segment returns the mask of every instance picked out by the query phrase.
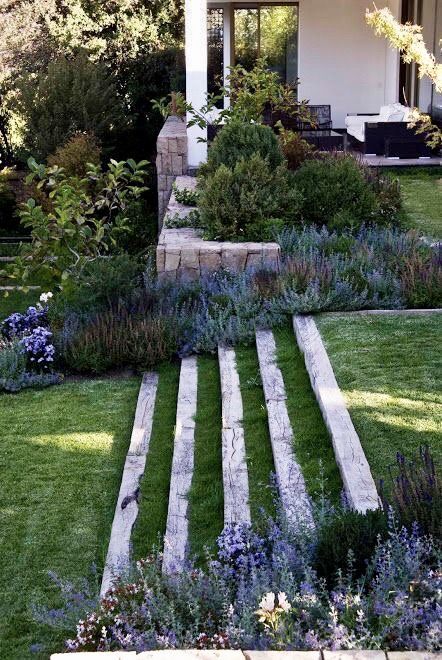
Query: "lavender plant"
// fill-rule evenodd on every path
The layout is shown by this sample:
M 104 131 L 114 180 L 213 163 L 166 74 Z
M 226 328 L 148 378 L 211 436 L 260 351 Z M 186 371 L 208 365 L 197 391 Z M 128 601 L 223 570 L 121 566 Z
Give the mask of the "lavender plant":
M 442 483 L 436 469 L 434 461 L 428 446 L 420 446 L 419 455 L 410 460 L 400 453 L 397 454 L 395 466 L 390 468 L 391 485 L 388 489 L 383 481 L 380 490 L 384 508 L 393 507 L 399 519 L 408 526 L 415 522 L 419 525 L 421 532 L 430 534 L 442 541 Z
M 397 230 L 363 227 L 355 233 L 348 231 L 341 232 L 309 227 L 300 229 L 285 229 L 276 237 L 281 246 L 282 257 L 279 272 L 260 268 L 237 274 L 226 271 L 203 274 L 197 282 L 182 279 L 172 283 L 159 283 L 150 267 L 145 273 L 143 289 L 118 292 L 130 316 L 165 319 L 176 330 L 177 340 L 176 347 L 179 355 L 216 351 L 218 344 L 243 345 L 253 343 L 256 329 L 281 326 L 289 314 L 374 308 L 397 309 L 406 308 L 412 302 L 411 291 L 418 292 L 420 306 L 435 305 L 442 278 L 442 265 L 437 258 L 437 250 L 423 243 L 412 233 L 405 234 Z M 115 325 L 115 312 L 103 305 L 96 311 L 89 309 L 86 315 L 77 308 L 73 310 L 68 305 L 61 305 L 65 319 L 54 340 L 59 347 L 69 368 L 77 369 L 75 353 L 69 351 L 69 342 L 78 344 L 85 325 L 101 314 L 104 333 Z M 153 347 L 146 346 L 146 353 L 138 363 L 153 364 L 157 358 Z M 82 371 L 96 370 L 87 355 L 82 355 Z M 107 333 L 110 342 L 105 352 L 108 357 L 112 354 L 112 333 Z M 124 356 L 118 361 L 105 367 L 123 366 Z M 100 290 L 100 280 L 95 280 L 94 290 Z M 144 312 L 146 299 L 149 303 Z
M 351 571 L 339 574 L 331 589 L 316 574 L 313 565 L 315 550 L 314 538 L 305 538 L 305 527 L 290 528 L 284 520 L 268 520 L 261 533 L 241 526 L 226 527 L 218 541 L 217 557 L 209 560 L 205 567 L 199 569 L 191 562 L 182 574 L 162 575 L 161 554 L 156 552 L 135 566 L 131 578 L 118 581 L 93 608 L 88 594 L 84 614 L 77 624 L 76 635 L 67 641 L 67 648 L 72 651 L 137 650 L 182 648 L 321 649 L 379 649 L 440 650 L 442 643 L 440 549 L 433 539 L 420 536 L 416 526 L 409 530 L 398 526 L 390 512 L 388 537 L 377 544 L 362 579 L 355 579 Z M 329 508 L 327 515 L 322 511 L 322 524 L 329 524 L 337 512 Z M 70 588 L 67 600 L 71 604 L 74 592 Z M 63 619 L 63 613 L 55 616 L 58 626 Z

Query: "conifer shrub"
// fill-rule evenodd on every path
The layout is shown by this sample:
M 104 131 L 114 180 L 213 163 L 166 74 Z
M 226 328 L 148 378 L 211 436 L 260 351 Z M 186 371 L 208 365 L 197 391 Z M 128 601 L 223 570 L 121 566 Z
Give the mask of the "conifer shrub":
M 244 123 L 237 121 L 231 121 L 225 125 L 217 135 L 209 148 L 207 164 L 201 168 L 202 175 L 213 174 L 222 164 L 232 170 L 240 160 L 249 160 L 254 154 L 258 154 L 267 161 L 271 169 L 275 168 L 282 164 L 284 159 L 277 137 L 270 127 L 259 124 Z
M 286 225 L 292 225 L 298 221 L 302 202 L 302 197 L 285 165 L 272 166 L 268 160 L 256 153 L 247 160 L 241 160 L 231 169 L 224 164 L 220 165 L 217 170 L 206 178 L 199 200 L 200 218 L 201 225 L 205 228 L 207 238 L 219 240 L 237 240 L 263 241 L 272 239 L 276 231 Z

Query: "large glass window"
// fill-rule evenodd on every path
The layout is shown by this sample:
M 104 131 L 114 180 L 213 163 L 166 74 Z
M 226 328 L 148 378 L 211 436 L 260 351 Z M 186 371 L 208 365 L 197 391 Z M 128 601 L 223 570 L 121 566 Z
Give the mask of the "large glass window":
M 209 94 L 214 94 L 218 95 L 220 88 L 223 84 L 223 78 L 224 56 L 223 50 L 224 46 L 224 8 L 209 8 L 207 16 L 208 54 L 208 90 Z
M 258 57 L 266 57 L 269 69 L 278 73 L 283 82 L 291 83 L 296 80 L 298 68 L 297 61 L 298 13 L 298 6 L 293 4 L 280 5 L 276 4 L 256 4 L 245 8 L 239 7 L 234 8 L 234 50 L 235 64 L 240 64 L 247 68 L 252 68 Z

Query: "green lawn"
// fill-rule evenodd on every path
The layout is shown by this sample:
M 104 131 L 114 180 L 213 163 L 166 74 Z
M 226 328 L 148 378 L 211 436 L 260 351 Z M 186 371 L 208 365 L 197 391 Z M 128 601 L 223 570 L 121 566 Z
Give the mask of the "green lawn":
M 273 494 L 271 482 L 271 476 L 275 471 L 271 446 L 269 436 L 267 415 L 264 395 L 262 387 L 257 354 L 254 347 L 236 349 L 237 366 L 240 379 L 241 392 L 243 404 L 243 422 L 249 482 L 249 490 L 252 521 L 258 521 L 262 508 L 269 513 L 273 513 Z
M 151 438 L 144 477 L 141 481 L 141 501 L 138 518 L 134 526 L 132 537 L 133 551 L 135 559 L 144 557 L 151 549 L 153 545 L 158 546 L 162 541 L 166 527 L 171 469 L 173 455 L 174 433 L 176 417 L 176 408 L 179 380 L 179 364 L 164 364 L 158 369 L 159 381 L 155 406 Z
M 318 317 L 317 322 L 326 345 L 339 384 L 343 391 L 354 423 L 376 480 L 388 477 L 388 467 L 394 463 L 397 451 L 410 456 L 414 455 L 422 444 L 429 444 L 438 464 L 442 466 L 442 397 L 440 385 L 442 370 L 441 348 L 442 344 L 442 319 L 441 315 L 413 316 L 349 316 L 332 315 Z
M 48 653 L 32 654 L 29 649 L 32 643 L 49 643 L 51 650 L 64 648 L 59 638 L 33 621 L 31 607 L 33 603 L 54 607 L 58 605 L 58 591 L 48 576 L 48 570 L 53 570 L 64 578 L 76 580 L 89 576 L 94 563 L 99 570 L 103 567 L 125 456 L 129 442 L 139 383 L 138 377 L 124 380 L 91 380 L 67 383 L 48 389 L 0 395 L 0 594 L 0 659 L 19 660 L 34 657 L 47 659 Z
M 391 173 L 398 177 L 401 185 L 404 202 L 410 226 L 418 229 L 422 235 L 437 239 L 442 239 L 442 168 L 436 167 L 420 168 L 395 168 Z
M 290 324 L 285 328 L 275 332 L 278 363 L 283 376 L 287 397 L 287 406 L 294 437 L 294 450 L 296 458 L 302 469 L 309 495 L 316 497 L 322 488 L 335 503 L 338 499 L 343 486 L 335 460 L 333 447 L 314 394 L 311 388 L 303 357 L 298 348 L 292 325 Z
M 195 444 L 194 473 L 189 500 L 190 513 L 189 518 L 189 535 L 192 554 L 196 554 L 200 558 L 204 556 L 204 546 L 214 549 L 216 539 L 222 531 L 224 510 L 222 471 L 222 456 L 221 433 L 222 422 L 221 405 L 221 392 L 218 360 L 214 357 L 198 357 L 198 398 L 195 433 Z

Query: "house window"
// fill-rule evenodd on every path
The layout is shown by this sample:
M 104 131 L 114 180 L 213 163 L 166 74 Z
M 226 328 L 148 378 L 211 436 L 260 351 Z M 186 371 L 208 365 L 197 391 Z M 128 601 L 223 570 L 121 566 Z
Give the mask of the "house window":
M 296 82 L 298 69 L 297 54 L 298 28 L 298 6 L 294 4 L 267 4 L 261 3 L 244 7 L 235 7 L 233 12 L 234 28 L 234 54 L 235 64 L 240 64 L 249 70 L 255 63 L 257 58 L 262 57 L 266 58 L 269 69 L 278 73 L 282 82 L 291 83 Z
M 224 46 L 224 8 L 209 8 L 207 15 L 208 56 L 208 93 L 218 95 L 223 82 L 223 74 L 224 56 L 223 52 Z

